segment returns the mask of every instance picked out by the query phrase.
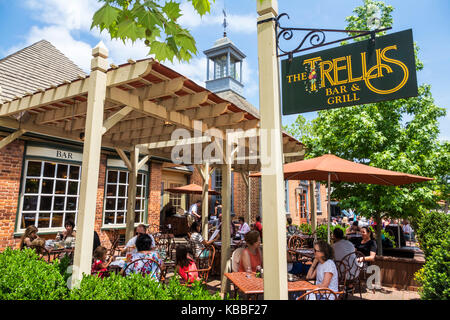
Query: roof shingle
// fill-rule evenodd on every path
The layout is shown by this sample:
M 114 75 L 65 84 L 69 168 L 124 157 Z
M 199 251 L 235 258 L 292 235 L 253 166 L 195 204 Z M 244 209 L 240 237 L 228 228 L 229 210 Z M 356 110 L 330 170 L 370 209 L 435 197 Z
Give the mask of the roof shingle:
M 61 84 L 66 80 L 72 81 L 77 79 L 79 75 L 86 76 L 85 72 L 62 53 L 49 42 L 45 40 L 41 40 L 0 60 L 0 103 L 6 101 L 10 100 L 17 96 L 19 97 L 23 96 L 28 92 L 33 92 L 55 85 Z

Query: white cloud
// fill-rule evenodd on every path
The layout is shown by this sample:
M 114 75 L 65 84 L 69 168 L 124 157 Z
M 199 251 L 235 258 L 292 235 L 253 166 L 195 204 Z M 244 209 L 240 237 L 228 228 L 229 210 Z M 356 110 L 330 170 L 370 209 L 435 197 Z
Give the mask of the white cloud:
M 112 40 L 107 32 L 101 32 L 97 28 L 90 30 L 93 13 L 102 5 L 96 0 L 73 0 L 69 1 L 55 0 L 26 0 L 24 3 L 26 8 L 32 12 L 33 18 L 40 22 L 38 25 L 33 26 L 25 37 L 25 42 L 8 49 L 8 53 L 12 53 L 43 39 L 47 40 L 87 73 L 90 74 L 91 49 L 101 40 L 109 50 L 109 62 L 119 65 L 127 62 L 129 58 L 136 60 L 148 57 L 149 48 L 140 40 L 133 43 L 128 40 L 125 44 L 120 40 Z M 213 4 L 212 13 L 201 18 L 194 10 L 190 3 L 183 1 L 181 8 L 184 14 L 179 21 L 183 26 L 193 28 L 216 25 L 220 26 L 223 21 L 222 11 L 223 1 L 217 1 Z M 189 63 L 169 62 L 163 62 L 167 66 L 175 70 L 200 85 L 205 87 L 206 73 L 206 57 L 193 57 Z M 228 30 L 243 32 L 256 32 L 256 16 L 251 14 L 237 15 L 228 13 L 227 19 L 229 24 Z M 243 68 L 243 81 L 245 85 L 245 97 L 253 96 L 258 93 L 257 74 L 244 59 Z M 79 37 L 88 33 L 90 37 L 97 40 L 95 44 L 88 43 L 85 37 Z
M 211 14 L 206 15 L 202 17 L 198 14 L 190 3 L 184 1 L 181 5 L 181 10 L 183 14 L 178 21 L 183 27 L 193 29 L 195 28 L 215 25 L 220 27 L 223 23 L 223 19 L 224 19 L 222 11 L 223 5 L 219 2 L 215 2 L 211 10 Z M 247 34 L 256 33 L 256 13 L 242 14 L 231 14 L 227 12 L 227 21 L 228 25 L 227 30 Z
M 28 9 L 32 10 L 35 14 L 34 18 L 46 24 L 62 26 L 69 30 L 76 30 L 89 31 L 92 21 L 93 14 L 100 8 L 101 3 L 96 0 L 26 0 L 25 5 Z
M 177 62 L 173 63 L 168 62 L 164 62 L 164 65 L 172 69 L 193 81 L 197 84 L 201 86 L 205 86 L 206 74 L 206 58 L 205 57 L 201 58 L 194 58 L 188 63 L 181 63 Z

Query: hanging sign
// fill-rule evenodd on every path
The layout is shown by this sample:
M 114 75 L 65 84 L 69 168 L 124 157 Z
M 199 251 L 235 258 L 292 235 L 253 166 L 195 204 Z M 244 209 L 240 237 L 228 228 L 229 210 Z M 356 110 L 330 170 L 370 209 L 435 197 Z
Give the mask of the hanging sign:
M 293 58 L 290 62 L 288 58 L 282 61 L 282 95 L 283 115 L 294 114 L 376 102 L 417 96 L 418 93 L 412 32 L 410 29 L 369 40 L 362 41 Z

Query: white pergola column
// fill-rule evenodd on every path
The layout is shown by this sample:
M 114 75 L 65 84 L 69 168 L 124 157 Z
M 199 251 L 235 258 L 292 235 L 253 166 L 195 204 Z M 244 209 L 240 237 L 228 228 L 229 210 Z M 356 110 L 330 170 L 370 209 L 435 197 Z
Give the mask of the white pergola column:
M 260 109 L 260 132 L 266 135 L 269 139 L 261 139 L 260 147 L 262 180 L 262 208 L 265 228 L 263 228 L 264 248 L 263 260 L 264 276 L 264 300 L 288 300 L 286 239 L 285 225 L 286 221 L 284 188 L 283 183 L 283 155 L 281 125 L 279 81 L 279 70 L 276 44 L 275 23 L 273 19 L 278 15 L 278 5 L 276 0 L 263 0 L 262 2 L 257 1 L 258 24 L 257 29 L 258 40 Z
M 225 164 L 221 165 L 222 169 L 222 187 L 221 191 L 222 199 L 222 214 L 221 237 L 221 281 L 221 293 L 225 293 L 228 289 L 229 284 L 224 274 L 227 272 L 227 265 L 228 261 L 231 256 L 231 250 L 230 248 L 231 236 L 230 232 L 231 220 L 231 160 L 228 156 L 225 162 Z
M 90 274 L 91 270 L 93 246 L 94 226 L 96 211 L 96 204 L 98 185 L 102 135 L 104 109 L 108 63 L 107 61 L 108 51 L 101 41 L 92 51 L 91 70 L 89 82 L 85 132 L 85 139 L 83 149 L 83 154 L 81 180 L 78 211 L 76 227 L 77 232 L 72 279 L 72 287 L 78 286 L 84 274 Z

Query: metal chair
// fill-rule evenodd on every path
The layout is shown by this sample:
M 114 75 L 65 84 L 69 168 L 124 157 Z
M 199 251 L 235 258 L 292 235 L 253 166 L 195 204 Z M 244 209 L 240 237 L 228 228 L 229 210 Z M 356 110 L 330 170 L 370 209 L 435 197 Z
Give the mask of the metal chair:
M 206 284 L 208 280 L 209 274 L 212 268 L 214 261 L 215 253 L 215 249 L 213 245 L 205 247 L 200 254 L 195 260 L 197 268 L 197 270 L 189 271 L 185 272 L 189 275 L 189 273 L 193 272 L 197 272 L 200 280 L 202 284 Z M 191 284 L 185 284 L 189 286 Z
M 123 271 L 123 276 L 127 276 L 127 270 L 129 270 L 132 265 L 134 269 L 134 264 L 140 261 L 143 261 L 143 264 L 138 271 L 142 276 L 144 276 L 148 275 L 152 277 L 156 277 L 157 278 L 159 282 L 164 282 L 165 278 L 165 274 L 163 269 L 162 269 L 160 264 L 155 260 L 151 258 L 140 258 L 135 260 L 134 260 L 127 264 L 127 265 Z M 152 265 L 156 265 L 156 267 L 154 271 Z M 147 273 L 148 270 L 151 270 L 151 273 Z M 158 278 L 158 274 L 159 272 L 159 276 Z
M 299 262 L 299 254 L 295 251 L 297 250 L 305 247 L 305 239 L 298 235 L 294 235 L 290 237 L 288 241 L 288 255 L 289 253 L 292 257 L 293 258 L 292 261 Z
M 361 277 L 365 272 L 366 268 L 366 264 L 363 262 L 358 262 L 358 258 L 365 257 L 360 251 L 356 251 L 346 255 L 340 261 L 336 261 L 336 265 L 338 273 L 339 284 L 345 291 L 345 297 L 350 289 L 353 296 L 354 293 L 355 285 L 357 285 L 360 293 L 360 297 L 362 300 L 362 281 Z
M 343 292 L 335 292 L 332 290 L 328 288 L 318 288 L 320 289 L 315 289 L 307 292 L 296 299 L 299 300 L 338 300 L 342 298 L 343 294 Z

